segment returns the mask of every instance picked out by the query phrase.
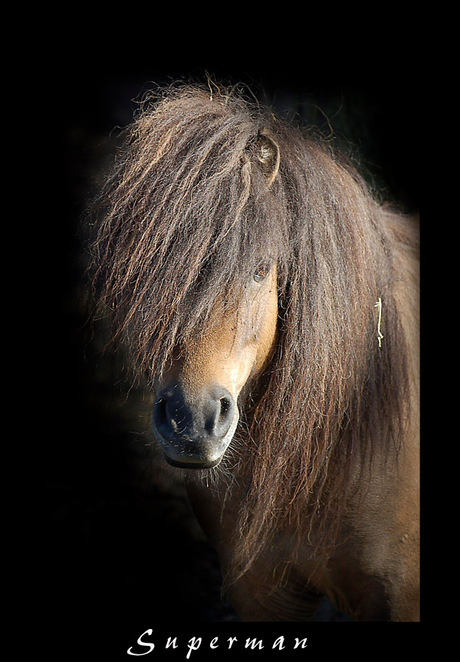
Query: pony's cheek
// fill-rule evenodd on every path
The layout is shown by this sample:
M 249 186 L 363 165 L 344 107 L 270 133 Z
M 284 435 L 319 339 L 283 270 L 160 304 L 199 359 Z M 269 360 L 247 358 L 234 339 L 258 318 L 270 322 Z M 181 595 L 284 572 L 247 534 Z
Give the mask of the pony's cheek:
M 256 352 L 251 371 L 251 377 L 255 378 L 260 374 L 272 355 L 275 344 L 277 334 L 278 312 L 278 305 L 276 285 L 270 293 L 270 297 L 264 313 L 262 321 L 259 325 L 259 331 L 254 339 L 256 348 Z
M 226 365 L 222 373 L 223 379 L 226 383 L 226 386 L 236 401 L 241 391 L 246 384 L 254 368 L 257 358 L 257 345 L 251 344 L 242 349 L 238 356 L 233 357 Z
M 235 400 L 246 385 L 253 380 L 257 379 L 270 357 L 275 343 L 276 333 L 276 325 L 270 328 L 270 333 L 266 333 L 263 337 L 259 337 L 248 343 L 245 347 L 240 350 L 239 354 L 227 362 L 221 373 L 225 385 L 232 394 Z

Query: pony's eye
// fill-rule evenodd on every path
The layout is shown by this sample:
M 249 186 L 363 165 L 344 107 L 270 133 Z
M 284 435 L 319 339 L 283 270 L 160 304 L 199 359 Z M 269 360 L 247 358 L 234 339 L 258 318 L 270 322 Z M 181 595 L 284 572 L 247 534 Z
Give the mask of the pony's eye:
M 257 282 L 261 282 L 266 279 L 270 271 L 270 262 L 267 260 L 263 260 L 257 267 L 253 275 L 253 279 Z

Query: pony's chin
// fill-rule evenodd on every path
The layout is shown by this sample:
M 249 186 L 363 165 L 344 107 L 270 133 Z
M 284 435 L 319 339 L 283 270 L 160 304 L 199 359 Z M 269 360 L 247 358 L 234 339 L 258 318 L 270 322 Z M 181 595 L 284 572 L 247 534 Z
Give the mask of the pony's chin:
M 210 469 L 215 467 L 221 462 L 223 455 L 217 459 L 212 461 L 199 461 L 195 460 L 183 461 L 178 461 L 173 459 L 169 457 L 164 453 L 165 458 L 169 465 L 173 467 L 181 469 L 202 470 Z

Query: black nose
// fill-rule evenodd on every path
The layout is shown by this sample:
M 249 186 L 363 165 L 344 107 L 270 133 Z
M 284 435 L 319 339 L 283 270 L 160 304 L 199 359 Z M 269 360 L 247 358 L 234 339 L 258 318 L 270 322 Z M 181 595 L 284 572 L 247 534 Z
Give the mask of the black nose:
M 238 416 L 234 399 L 227 389 L 219 385 L 192 395 L 186 395 L 180 384 L 176 384 L 163 390 L 158 396 L 154 406 L 153 417 L 154 432 L 170 464 L 192 468 L 215 466 L 219 462 L 233 435 Z

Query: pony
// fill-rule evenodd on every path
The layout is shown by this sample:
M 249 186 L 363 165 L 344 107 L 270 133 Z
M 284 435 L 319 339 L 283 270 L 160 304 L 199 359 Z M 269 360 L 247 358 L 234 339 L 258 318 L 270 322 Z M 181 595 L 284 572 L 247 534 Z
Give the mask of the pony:
M 219 557 L 226 591 L 240 619 L 247 621 L 310 621 L 323 595 L 352 619 L 371 621 L 419 621 L 419 484 L 418 231 L 416 222 L 377 199 L 350 161 L 311 131 L 276 117 L 270 109 L 218 84 L 162 87 L 125 129 L 123 142 L 91 205 L 89 217 L 92 291 L 98 315 L 109 318 L 113 343 L 126 349 L 131 382 L 144 383 L 153 393 L 152 430 L 167 465 L 181 474 L 193 510 Z

